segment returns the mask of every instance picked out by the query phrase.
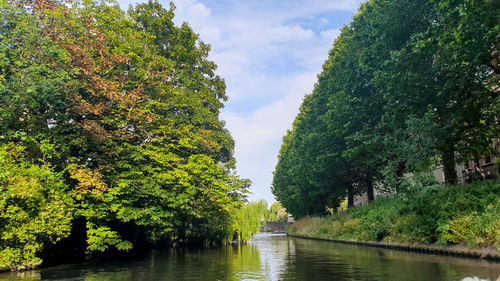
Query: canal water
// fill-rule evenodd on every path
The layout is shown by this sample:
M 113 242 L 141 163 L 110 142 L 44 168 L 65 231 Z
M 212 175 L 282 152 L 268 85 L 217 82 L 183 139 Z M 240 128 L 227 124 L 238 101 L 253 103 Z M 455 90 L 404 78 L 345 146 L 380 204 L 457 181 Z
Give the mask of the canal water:
M 160 251 L 152 251 L 143 257 L 127 261 L 113 261 L 63 265 L 18 273 L 0 273 L 0 280 L 84 280 L 89 281 L 124 280 L 197 280 L 330 280 L 419 281 L 452 281 L 475 281 L 484 280 L 497 281 L 500 275 L 500 263 L 490 262 L 480 260 L 386 250 L 327 242 L 288 237 L 276 234 L 259 234 L 254 237 L 249 244 L 228 246 L 218 249 L 176 249 Z

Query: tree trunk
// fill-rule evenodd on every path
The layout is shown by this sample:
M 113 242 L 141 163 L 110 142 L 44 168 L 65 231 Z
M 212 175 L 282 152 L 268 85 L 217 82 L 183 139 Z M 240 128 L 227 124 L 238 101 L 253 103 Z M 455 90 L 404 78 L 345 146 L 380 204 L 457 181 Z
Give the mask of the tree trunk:
M 398 162 L 398 167 L 396 171 L 396 177 L 397 181 L 396 186 L 396 192 L 398 193 L 401 189 L 401 180 L 404 174 L 405 169 L 407 160 L 402 160 Z
M 368 202 L 372 202 L 374 199 L 374 193 L 373 180 L 370 176 L 366 181 L 366 189 L 368 200 Z
M 350 208 L 354 206 L 354 193 L 353 186 L 350 184 L 349 183 L 347 188 L 348 192 L 348 205 L 347 203 L 348 208 Z
M 445 184 L 448 185 L 456 184 L 457 180 L 457 175 L 455 167 L 455 157 L 454 144 L 449 142 L 447 142 L 442 149 L 442 160 L 444 175 Z

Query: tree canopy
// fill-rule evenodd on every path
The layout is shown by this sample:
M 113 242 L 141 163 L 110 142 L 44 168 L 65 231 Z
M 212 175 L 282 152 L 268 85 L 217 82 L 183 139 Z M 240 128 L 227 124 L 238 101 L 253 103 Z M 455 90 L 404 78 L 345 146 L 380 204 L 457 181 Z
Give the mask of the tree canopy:
M 290 131 L 284 137 L 273 179 L 272 190 L 279 201 L 296 217 L 326 213 L 326 209 L 337 207 L 347 194 L 350 206 L 355 194 L 366 193 L 370 201 L 374 199 L 373 190 L 376 184 L 398 191 L 404 173 L 416 173 L 428 170 L 434 165 L 443 165 L 446 184 L 455 184 L 457 179 L 455 165 L 463 161 L 497 153 L 491 144 L 500 136 L 498 129 L 499 103 L 499 84 L 500 24 L 498 18 L 499 6 L 497 1 L 454 0 L 418 1 L 401 0 L 395 1 L 371 0 L 363 3 L 349 25 L 345 26 L 335 41 L 312 93 L 306 96 Z
M 14 267 L 36 262 L 44 244 L 70 239 L 75 245 L 84 245 L 80 252 L 108 250 L 111 246 L 123 251 L 148 243 L 219 243 L 233 237 L 236 210 L 242 207 L 250 182 L 241 178 L 234 172 L 233 141 L 218 113 L 227 99 L 224 80 L 215 74 L 216 64 L 207 59 L 210 49 L 186 23 L 176 27 L 173 22 L 175 6 L 165 9 L 156 1 L 136 5 L 124 13 L 114 1 L 0 0 L 0 134 L 2 175 L 0 179 L 1 196 L 0 207 L 0 266 Z M 22 236 L 23 230 L 36 222 L 37 216 L 48 212 L 43 232 L 32 231 L 29 239 Z M 26 189 L 33 189 L 32 198 L 23 198 Z M 28 249 L 33 255 L 18 256 L 21 250 Z M 24 216 L 24 212 L 31 214 L 29 223 Z M 14 210 L 19 210 L 18 216 L 13 217 Z M 73 241 L 83 236 L 85 241 Z M 59 209 L 52 210 L 55 203 Z

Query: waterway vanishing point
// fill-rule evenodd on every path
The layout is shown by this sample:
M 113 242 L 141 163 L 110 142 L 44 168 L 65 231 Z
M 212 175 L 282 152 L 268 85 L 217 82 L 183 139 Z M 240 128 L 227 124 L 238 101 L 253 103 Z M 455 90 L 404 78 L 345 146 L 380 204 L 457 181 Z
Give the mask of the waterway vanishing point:
M 228 246 L 216 249 L 185 249 L 155 250 L 142 257 L 125 261 L 112 261 L 62 265 L 23 272 L 4 273 L 0 275 L 0 280 L 83 280 L 87 281 L 100 280 L 242 280 L 330 280 L 345 281 L 349 280 L 404 281 L 474 281 L 485 280 L 496 281 L 500 274 L 500 263 L 474 259 L 414 253 L 394 250 L 389 250 L 289 237 L 279 234 L 258 234 L 247 244 Z

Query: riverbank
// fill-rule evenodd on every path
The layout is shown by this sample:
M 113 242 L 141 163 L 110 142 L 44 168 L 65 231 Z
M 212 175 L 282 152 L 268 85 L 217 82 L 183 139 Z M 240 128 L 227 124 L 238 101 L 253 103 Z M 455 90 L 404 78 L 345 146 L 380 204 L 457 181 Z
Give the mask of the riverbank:
M 473 258 L 477 258 L 489 260 L 500 261 L 500 251 L 492 247 L 471 249 L 472 248 L 464 247 L 459 245 L 451 246 L 432 245 L 422 244 L 407 244 L 394 242 L 390 243 L 371 241 L 343 240 L 299 235 L 288 235 L 292 237 L 332 242 L 362 246 L 381 248 L 386 249 L 408 251 L 420 253 L 454 256 Z
M 264 280 L 303 281 L 330 280 L 334 278 L 338 280 L 407 281 L 437 280 L 444 281 L 475 280 L 496 280 L 500 273 L 500 263 L 483 261 L 476 259 L 462 259 L 449 256 L 423 255 L 401 251 L 388 251 L 372 248 L 289 237 L 277 234 L 258 234 L 253 236 L 251 243 L 233 244 L 218 248 L 183 248 L 154 250 L 148 251 L 141 257 L 120 260 L 104 260 L 50 267 L 43 267 L 33 271 L 0 273 L 0 280 L 19 281 L 48 280 L 115 280 L 124 281 L 147 280 L 172 280 L 181 281 L 204 280 Z
M 337 241 L 348 243 L 436 253 L 453 254 L 465 256 L 498 259 L 500 246 L 500 181 L 487 181 L 470 184 L 445 187 L 438 185 L 427 186 L 412 192 L 403 193 L 394 197 L 379 199 L 369 205 L 354 207 L 347 211 L 326 217 L 309 217 L 301 219 L 287 229 L 287 235 Z

